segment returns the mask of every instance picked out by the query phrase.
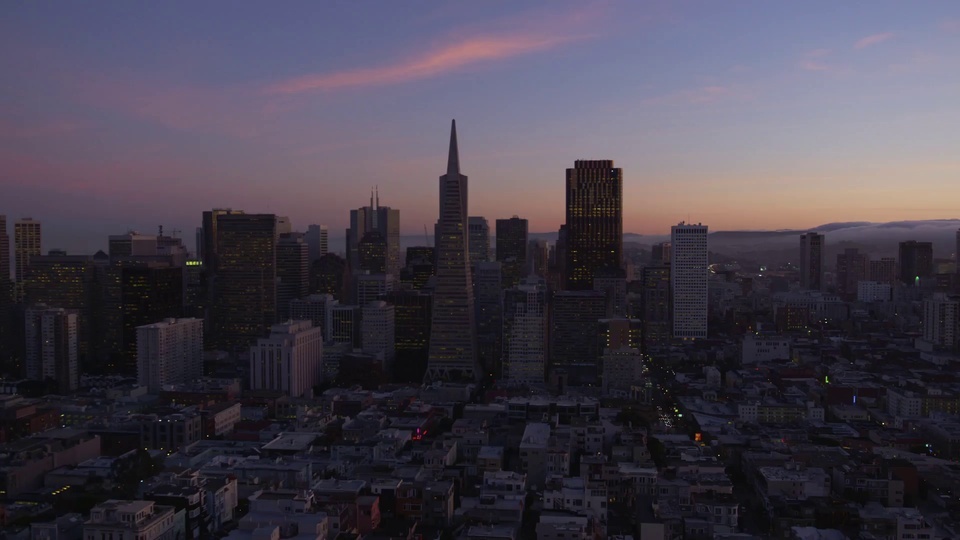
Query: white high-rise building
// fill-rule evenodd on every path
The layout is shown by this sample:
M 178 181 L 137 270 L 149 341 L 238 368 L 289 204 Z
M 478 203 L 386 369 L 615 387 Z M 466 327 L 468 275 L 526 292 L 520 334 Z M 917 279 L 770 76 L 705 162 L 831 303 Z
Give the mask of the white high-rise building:
M 361 345 L 363 353 L 378 357 L 382 355 L 383 366 L 384 370 L 388 370 L 392 367 L 395 356 L 395 313 L 394 306 L 384 301 L 372 301 L 362 307 L 361 324 Z
M 65 394 L 78 388 L 78 353 L 79 349 L 78 332 L 78 314 L 59 308 L 51 308 L 44 305 L 38 305 L 26 310 L 25 317 L 25 330 L 26 346 L 25 363 L 27 379 L 40 381 L 51 380 L 56 382 L 58 391 Z
M 707 243 L 708 227 L 701 224 L 693 225 L 682 222 L 671 228 L 671 279 L 673 322 L 673 338 L 698 339 L 707 337 L 708 319 L 708 247 Z
M 543 384 L 545 376 L 547 341 L 547 289 L 544 280 L 534 277 L 529 277 L 519 285 L 504 292 L 503 336 L 503 378 L 518 383 Z
M 137 327 L 137 352 L 138 384 L 147 387 L 149 392 L 158 393 L 165 385 L 180 384 L 199 379 L 203 374 L 203 320 L 195 318 L 171 319 L 156 323 Z
M 270 337 L 259 339 L 256 345 L 251 348 L 250 357 L 250 385 L 252 390 L 266 390 L 283 392 L 292 397 L 311 397 L 314 386 L 322 382 L 323 341 L 321 328 L 314 327 L 310 321 L 294 321 L 272 325 Z
M 923 339 L 939 346 L 952 349 L 957 346 L 960 335 L 960 298 L 942 293 L 936 293 L 930 298 L 924 301 L 923 332 Z

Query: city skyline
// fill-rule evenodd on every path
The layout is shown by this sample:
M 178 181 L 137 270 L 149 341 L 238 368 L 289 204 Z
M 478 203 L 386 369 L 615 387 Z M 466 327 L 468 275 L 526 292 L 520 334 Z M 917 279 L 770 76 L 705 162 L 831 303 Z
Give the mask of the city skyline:
M 187 20 L 183 4 L 132 7 L 15 5 L 3 20 L 0 59 L 11 81 L 0 93 L 8 105 L 0 111 L 0 199 L 10 220 L 31 216 L 45 224 L 45 246 L 90 253 L 103 236 L 128 230 L 193 230 L 203 209 L 229 207 L 289 216 L 300 231 L 313 222 L 345 230 L 345 209 L 360 207 L 370 186 L 379 185 L 382 195 L 405 214 L 402 234 L 416 234 L 436 219 L 432 201 L 437 128 L 454 116 L 461 120 L 461 139 L 473 149 L 465 164 L 478 181 L 472 213 L 492 220 L 518 214 L 530 220 L 530 231 L 554 231 L 563 220 L 562 171 L 577 159 L 614 159 L 624 170 L 624 231 L 663 235 L 683 219 L 708 222 L 713 230 L 808 228 L 833 221 L 951 218 L 955 211 L 939 202 L 955 194 L 960 163 L 945 157 L 959 142 L 953 128 L 960 115 L 954 99 L 960 76 L 950 68 L 960 55 L 960 8 L 949 2 L 927 2 L 921 11 L 890 1 L 861 6 L 817 3 L 800 6 L 755 4 L 737 10 L 699 3 L 612 3 L 539 6 L 435 5 L 408 15 L 398 5 L 363 11 L 351 6 L 301 4 L 288 12 L 247 4 L 236 9 L 192 8 Z M 374 36 L 356 30 L 380 21 L 389 29 Z M 538 193 L 535 206 L 519 194 Z

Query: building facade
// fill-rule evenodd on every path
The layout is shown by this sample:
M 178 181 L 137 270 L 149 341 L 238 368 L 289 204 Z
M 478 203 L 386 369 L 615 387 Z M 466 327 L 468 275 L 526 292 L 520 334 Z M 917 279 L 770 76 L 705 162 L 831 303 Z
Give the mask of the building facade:
M 455 120 L 452 124 L 447 169 L 447 173 L 441 177 L 439 187 L 440 215 L 437 228 L 439 235 L 436 241 L 437 258 L 436 277 L 426 380 L 476 380 L 478 376 L 477 341 L 472 281 L 467 233 L 468 213 L 468 179 L 460 170 Z
M 701 339 L 707 337 L 708 315 L 708 227 L 701 224 L 694 225 L 682 223 L 671 228 L 671 300 L 673 337 L 683 339 Z
M 55 381 L 57 392 L 65 394 L 78 389 L 79 377 L 79 322 L 77 313 L 60 308 L 55 308 L 40 305 L 27 309 L 25 317 L 26 354 L 25 359 L 26 375 L 28 379 L 39 381 Z
M 250 384 L 252 390 L 267 390 L 281 392 L 292 397 L 311 397 L 315 386 L 322 381 L 323 342 L 321 329 L 313 327 L 309 321 L 298 321 L 272 325 L 269 337 L 259 339 L 250 351 Z
M 621 267 L 622 261 L 622 215 L 623 211 L 622 190 L 622 169 L 615 168 L 613 160 L 577 160 L 574 167 L 566 170 L 566 215 L 565 262 L 564 269 L 566 290 L 590 290 L 593 286 L 594 273 L 600 269 Z
M 547 355 L 547 330 L 548 326 L 547 307 L 547 289 L 545 281 L 535 278 L 528 278 L 519 285 L 504 292 L 503 349 L 502 371 L 504 379 L 517 383 L 528 384 L 542 384 L 545 378 Z
M 136 328 L 137 369 L 138 384 L 147 387 L 149 392 L 157 394 L 167 385 L 188 383 L 203 377 L 203 320 L 194 318 L 186 319 L 170 319 Z
M 496 260 L 503 265 L 502 279 L 504 290 L 518 285 L 529 270 L 527 261 L 528 239 L 528 220 L 514 216 L 509 219 L 496 219 Z
M 822 290 L 824 285 L 823 278 L 824 271 L 825 239 L 824 235 L 812 232 L 800 235 L 800 264 L 799 268 L 801 289 Z

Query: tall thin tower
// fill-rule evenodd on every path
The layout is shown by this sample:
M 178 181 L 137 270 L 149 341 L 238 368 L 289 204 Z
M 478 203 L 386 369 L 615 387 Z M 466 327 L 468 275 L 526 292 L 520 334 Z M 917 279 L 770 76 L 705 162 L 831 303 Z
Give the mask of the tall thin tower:
M 817 290 L 821 290 L 823 286 L 824 252 L 824 235 L 813 232 L 809 232 L 800 236 L 800 284 L 802 289 Z
M 439 178 L 439 219 L 438 223 L 436 283 L 434 296 L 427 370 L 425 377 L 426 381 L 445 380 L 452 381 L 477 379 L 477 344 L 473 294 L 468 243 L 468 178 L 460 173 L 456 128 L 454 119 L 451 129 L 447 173 Z

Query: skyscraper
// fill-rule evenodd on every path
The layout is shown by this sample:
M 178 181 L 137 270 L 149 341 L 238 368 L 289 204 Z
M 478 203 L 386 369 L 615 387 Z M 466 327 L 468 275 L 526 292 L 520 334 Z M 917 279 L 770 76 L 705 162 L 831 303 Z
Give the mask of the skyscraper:
M 41 255 L 41 223 L 30 218 L 24 218 L 15 222 L 14 226 L 15 258 L 15 279 L 17 286 L 16 298 L 20 299 L 23 295 L 24 282 L 30 262 L 30 258 Z
M 547 289 L 545 280 L 531 276 L 522 281 L 519 285 L 504 292 L 502 378 L 513 382 L 531 384 L 542 384 L 545 378 L 547 354 Z
M 322 225 L 310 224 L 304 237 L 309 249 L 309 256 L 311 264 L 317 260 L 328 252 L 329 244 L 328 229 L 326 225 Z
M 550 347 L 549 351 L 551 378 L 561 372 L 565 372 L 570 385 L 585 385 L 598 383 L 600 373 L 597 362 L 598 322 L 607 316 L 607 297 L 603 292 L 590 291 L 561 291 L 554 293 L 550 310 Z
M 477 347 L 478 361 L 485 372 L 499 375 L 500 369 L 502 330 L 502 293 L 502 266 L 500 262 L 488 262 L 479 262 L 474 269 L 476 321 L 478 342 Z
M 490 232 L 487 220 L 481 216 L 470 216 L 468 222 L 468 237 L 471 267 L 475 267 L 478 262 L 486 262 L 490 260 Z
M 933 275 L 933 248 L 931 242 L 906 241 L 899 244 L 900 279 L 903 284 L 912 285 L 919 279 L 928 278 Z
M 870 280 L 880 283 L 888 284 L 892 286 L 897 282 L 896 259 L 891 257 L 884 257 L 878 260 L 871 260 L 869 263 L 869 270 L 868 274 Z
M 230 214 L 219 216 L 217 220 L 217 262 L 214 311 L 214 332 L 216 346 L 220 349 L 236 353 L 248 349 L 251 343 L 262 336 L 276 320 L 276 259 L 278 234 L 276 216 L 272 214 Z
M 671 277 L 669 264 L 657 266 L 643 267 L 641 281 L 641 301 L 640 318 L 643 322 L 643 330 L 642 335 L 643 345 L 642 349 L 645 354 L 653 347 L 661 346 L 669 344 L 672 333 L 671 326 Z
M 10 251 L 9 237 L 7 232 L 6 217 L 5 215 L 0 215 L 0 283 L 1 283 L 11 280 Z
M 592 290 L 594 273 L 601 269 L 620 268 L 622 263 L 622 169 L 614 168 L 613 160 L 576 160 L 574 168 L 566 170 L 566 239 L 565 290 Z
M 75 312 L 43 305 L 38 305 L 27 310 L 25 318 L 26 354 L 25 362 L 27 379 L 41 381 L 55 381 L 58 393 L 68 393 L 77 389 L 79 380 L 78 353 L 79 349 L 78 332 L 78 316 Z
M 394 338 L 395 346 L 394 380 L 401 382 L 421 382 L 424 377 L 429 346 L 433 304 L 432 295 L 418 291 L 403 290 L 405 291 L 393 291 L 385 295 L 385 300 L 394 306 L 395 322 Z
M 243 215 L 244 211 L 237 211 L 230 209 L 212 209 L 214 210 L 202 212 L 202 236 L 203 244 L 202 251 L 203 255 L 202 262 L 209 279 L 215 275 L 217 269 L 218 247 L 218 224 L 221 216 L 234 215 Z
M 670 242 L 662 242 L 654 244 L 651 248 L 651 264 L 654 266 L 670 264 L 672 255 L 671 246 Z
M 527 271 L 528 227 L 528 221 L 517 216 L 507 219 L 496 219 L 496 260 L 503 265 L 503 288 L 511 288 L 519 284 Z
M 149 392 L 156 394 L 166 385 L 187 383 L 199 379 L 203 374 L 203 320 L 194 318 L 182 319 L 169 318 L 159 322 L 136 327 L 137 375 L 139 384 L 147 387 Z
M 295 299 L 305 297 L 309 291 L 309 272 L 310 268 L 309 255 L 309 248 L 302 233 L 281 234 L 277 247 L 276 263 L 277 283 L 276 288 L 278 321 L 286 321 L 290 315 L 290 302 Z
M 426 380 L 476 380 L 478 375 L 475 315 L 467 231 L 468 217 L 468 179 L 460 171 L 456 128 L 454 120 L 451 129 L 447 171 L 439 180 L 439 213 L 438 228 L 439 236 L 436 241 L 437 258 L 436 279 Z
M 381 366 L 385 372 L 389 373 L 393 368 L 395 357 L 395 307 L 382 300 L 376 300 L 363 305 L 361 309 L 361 348 L 363 353 L 373 356 L 381 360 Z
M 846 248 L 843 253 L 837 255 L 836 276 L 836 285 L 837 293 L 844 301 L 852 301 L 856 299 L 858 288 L 858 283 L 867 279 L 870 266 L 869 255 L 865 253 L 860 253 L 858 249 L 854 248 Z
M 400 242 L 400 225 L 399 210 L 379 205 L 379 192 L 371 192 L 370 206 L 364 207 L 350 211 L 350 226 L 346 232 L 347 261 L 352 272 L 356 272 L 360 267 L 359 246 L 366 233 L 373 231 L 378 231 L 386 243 L 386 273 L 397 278 L 401 267 Z
M 671 228 L 671 278 L 673 333 L 673 338 L 691 339 L 706 338 L 708 327 L 708 248 L 707 240 L 708 227 L 701 224 L 693 225 L 682 222 Z
M 800 235 L 800 262 L 799 271 L 801 288 L 813 290 L 821 290 L 823 286 L 824 258 L 825 250 L 824 235 L 812 232 Z

